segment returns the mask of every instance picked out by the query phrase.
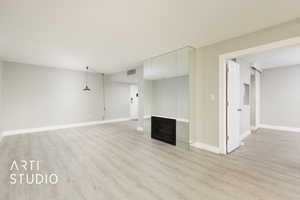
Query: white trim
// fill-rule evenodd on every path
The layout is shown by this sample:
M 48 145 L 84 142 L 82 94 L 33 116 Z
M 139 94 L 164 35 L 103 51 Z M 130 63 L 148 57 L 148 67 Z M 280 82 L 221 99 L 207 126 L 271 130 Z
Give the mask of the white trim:
M 139 126 L 137 127 L 137 131 L 142 132 L 143 132 L 143 127 Z
M 259 127 L 260 126 L 251 126 L 251 131 L 256 131 Z
M 263 73 L 263 69 L 259 66 L 258 65 L 257 63 L 253 63 L 249 65 L 251 66 L 249 67 L 252 67 L 257 71 L 260 73 Z
M 120 119 L 105 120 L 99 121 L 95 121 L 79 123 L 62 125 L 52 126 L 35 128 L 23 129 L 11 130 L 5 131 L 1 134 L 4 136 L 7 136 L 21 134 L 33 133 L 40 132 L 55 130 L 71 128 L 78 127 L 88 126 L 100 124 L 112 123 L 119 122 L 128 121 L 131 119 L 129 118 L 118 118 Z
M 219 145 L 220 153 L 225 154 L 226 154 L 226 60 L 253 53 L 258 53 L 277 48 L 279 48 L 291 46 L 298 44 L 300 44 L 300 37 L 295 37 L 288 39 L 274 42 L 268 43 L 270 44 L 261 45 L 254 47 L 229 53 L 225 53 L 225 54 L 219 56 Z
M 187 119 L 181 118 L 177 118 L 176 121 L 185 123 L 189 123 L 189 120 Z
M 218 154 L 220 154 L 220 149 L 217 147 L 210 145 L 198 142 L 194 143 L 193 143 L 190 145 L 196 148 L 197 148 L 211 152 Z
M 155 115 L 148 115 L 143 117 L 145 118 L 143 119 L 147 119 L 151 118 L 151 116 L 159 117 L 163 118 L 174 119 L 179 122 L 189 123 L 189 120 L 188 119 L 180 118 L 169 117 L 165 116 Z
M 220 56 L 219 61 L 219 145 L 220 153 L 225 154 L 227 153 L 226 140 L 226 126 L 227 128 L 226 119 L 226 100 L 227 102 L 226 95 L 226 59 Z
M 264 124 L 260 124 L 259 127 L 260 128 L 268 129 L 277 130 L 285 131 L 294 132 L 299 132 L 300 134 L 300 128 L 294 127 L 279 126 L 271 125 Z
M 241 135 L 240 136 L 240 141 L 242 141 L 250 135 L 251 135 L 251 131 L 250 130 L 245 132 Z
M 256 127 L 255 126 L 251 126 L 251 131 L 257 130 L 256 129 Z

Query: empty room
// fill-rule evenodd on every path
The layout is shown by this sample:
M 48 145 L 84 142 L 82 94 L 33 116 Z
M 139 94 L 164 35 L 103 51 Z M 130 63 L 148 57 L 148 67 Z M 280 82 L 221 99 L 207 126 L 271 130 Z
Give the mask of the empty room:
M 0 0 L 0 200 L 63 200 L 67 199 L 82 200 L 102 199 L 114 200 L 127 199 L 196 200 L 200 199 L 215 200 L 267 199 L 274 200 L 300 199 L 300 89 L 300 1 L 290 0 L 282 2 L 265 0 L 255 1 L 234 0 L 230 1 L 209 0 L 141 1 L 43 0 Z
M 227 111 L 227 125 L 228 129 L 227 152 L 235 156 L 241 156 L 249 158 L 255 162 L 265 163 L 271 163 L 285 169 L 291 173 L 298 173 L 299 165 L 299 161 L 298 157 L 300 137 L 299 105 L 300 101 L 299 96 L 299 65 L 300 45 L 292 45 L 290 46 L 282 47 L 256 53 L 252 53 L 234 58 L 227 61 L 227 100 L 228 104 Z

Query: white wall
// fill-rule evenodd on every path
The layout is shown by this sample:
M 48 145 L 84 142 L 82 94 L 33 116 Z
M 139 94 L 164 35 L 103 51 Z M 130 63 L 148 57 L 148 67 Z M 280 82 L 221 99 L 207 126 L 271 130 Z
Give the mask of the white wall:
M 88 78 L 88 84 L 91 89 L 91 92 L 82 91 L 85 81 L 86 76 L 85 72 L 68 70 L 10 62 L 3 62 L 3 69 L 3 84 L 3 99 L 2 103 L 3 109 L 1 116 L 5 116 L 3 120 L 3 131 L 22 129 L 36 128 L 94 121 L 113 119 L 126 118 L 130 118 L 130 87 L 128 83 L 115 82 L 109 79 L 113 76 L 94 73 L 89 73 Z M 104 102 L 106 106 L 106 110 L 104 113 Z M 0 78 L 0 87 L 2 85 Z
M 250 104 L 245 106 L 244 101 L 245 89 L 244 84 L 248 84 L 249 86 L 249 90 L 251 87 L 251 80 L 250 82 L 251 74 L 251 70 L 250 63 L 242 59 L 237 59 L 237 61 L 240 65 L 240 95 L 241 107 L 242 111 L 240 113 L 240 135 L 243 135 L 250 131 L 251 131 L 251 109 Z
M 4 118 L 3 125 L 3 130 L 10 130 L 30 128 L 34 128 L 83 122 L 101 120 L 103 116 L 102 85 L 102 75 L 98 74 L 89 74 L 89 87 L 93 90 L 89 92 L 82 91 L 85 80 L 85 73 L 83 72 L 44 67 L 8 62 L 4 62 L 3 71 L 3 114 Z
M 3 126 L 3 113 L 2 108 L 3 110 L 2 105 L 2 93 L 3 83 L 2 78 L 3 68 L 3 64 L 1 60 L 0 62 L 0 139 L 1 141 Z
M 283 67 L 278 68 L 268 69 L 264 70 L 261 78 L 262 84 L 261 92 L 262 96 L 261 107 L 262 124 L 280 126 L 300 128 L 300 69 L 300 65 L 295 66 Z
M 110 75 L 105 75 L 104 82 L 105 90 L 104 88 L 105 104 L 105 120 L 120 118 L 130 118 L 130 84 L 126 83 L 122 83 L 113 81 L 110 80 Z

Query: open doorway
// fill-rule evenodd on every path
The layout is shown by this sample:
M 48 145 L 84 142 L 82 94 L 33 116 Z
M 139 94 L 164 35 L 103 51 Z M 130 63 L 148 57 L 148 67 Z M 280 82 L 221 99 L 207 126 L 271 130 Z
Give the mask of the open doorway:
M 256 86 L 256 82 L 257 82 L 255 78 L 255 70 L 251 72 L 250 79 L 250 84 L 251 90 L 250 88 L 251 93 L 250 110 L 250 120 L 251 130 L 255 130 L 256 124 L 256 109 L 255 111 L 256 103 L 256 95 L 257 97 L 256 93 L 257 89 Z
M 295 76 L 300 70 L 300 45 L 300 37 L 288 40 L 239 51 L 226 54 L 220 56 L 220 116 L 220 128 L 219 130 L 220 152 L 226 154 L 232 152 L 242 145 L 252 133 L 260 133 L 264 129 L 300 132 L 300 122 L 299 117 L 296 117 L 300 112 L 299 106 L 300 100 L 296 94 L 298 90 L 293 85 L 299 85 Z M 269 74 L 276 74 L 272 78 Z
M 260 99 L 260 82 L 261 70 L 256 66 L 248 62 L 241 57 L 239 57 L 232 60 L 227 60 L 227 73 L 226 71 L 227 80 L 226 84 L 227 88 L 226 98 L 227 98 L 227 141 L 227 153 L 230 153 L 241 145 L 243 140 L 249 136 L 251 132 L 256 130 L 257 119 L 258 119 L 256 115 L 259 115 L 260 111 L 259 105 Z
M 138 90 L 138 86 L 134 84 L 130 85 L 130 116 L 132 120 L 138 120 L 138 105 L 139 101 L 137 100 L 139 100 L 138 96 L 139 98 Z

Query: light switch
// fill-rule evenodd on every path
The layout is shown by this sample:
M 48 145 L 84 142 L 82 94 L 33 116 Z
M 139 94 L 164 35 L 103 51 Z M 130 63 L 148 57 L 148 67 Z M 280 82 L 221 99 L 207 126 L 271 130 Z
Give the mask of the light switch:
M 214 94 L 210 94 L 210 99 L 213 101 L 215 101 L 215 95 Z

